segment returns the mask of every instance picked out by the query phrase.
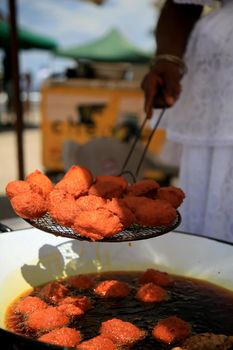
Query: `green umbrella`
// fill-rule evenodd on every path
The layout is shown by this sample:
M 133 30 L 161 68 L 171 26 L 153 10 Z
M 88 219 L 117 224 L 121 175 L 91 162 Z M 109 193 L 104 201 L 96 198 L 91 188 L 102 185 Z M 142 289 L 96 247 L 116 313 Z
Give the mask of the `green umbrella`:
M 22 49 L 34 49 L 53 50 L 57 48 L 57 44 L 56 41 L 46 36 L 41 35 L 20 27 L 18 30 L 19 48 Z M 3 21 L 0 21 L 0 48 L 2 48 L 6 47 L 10 45 L 10 26 L 7 22 Z
M 59 56 L 67 57 L 79 60 L 80 59 L 84 59 L 96 61 L 101 62 L 126 62 L 139 63 L 148 62 L 152 58 L 152 54 L 142 50 L 133 44 L 116 29 L 113 29 L 102 37 L 96 40 L 80 46 L 63 49 L 59 49 L 55 51 L 55 54 Z

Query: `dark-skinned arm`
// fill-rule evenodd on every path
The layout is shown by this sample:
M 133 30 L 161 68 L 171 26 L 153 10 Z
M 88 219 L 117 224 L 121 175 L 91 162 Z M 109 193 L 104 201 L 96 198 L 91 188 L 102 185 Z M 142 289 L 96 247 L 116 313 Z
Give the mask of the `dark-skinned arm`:
M 155 34 L 157 45 L 157 55 L 164 54 L 171 54 L 182 58 L 185 51 L 188 40 L 191 32 L 195 24 L 200 17 L 202 10 L 202 6 L 189 4 L 178 4 L 173 2 L 173 0 L 167 0 L 161 12 L 155 32 Z
M 201 16 L 202 10 L 202 6 L 189 4 L 177 4 L 172 1 L 174 0 L 167 0 L 161 12 L 155 32 L 155 34 L 157 45 L 156 56 L 161 55 L 173 55 L 182 59 L 185 52 L 190 35 L 195 24 Z M 153 106 L 161 105 L 161 99 L 164 106 L 172 106 L 179 97 L 181 90 L 181 86 L 180 81 L 182 77 L 179 64 L 162 59 L 155 62 L 151 67 L 149 72 L 145 77 L 142 83 L 142 89 L 144 90 L 145 98 L 145 111 L 150 119 L 151 118 Z

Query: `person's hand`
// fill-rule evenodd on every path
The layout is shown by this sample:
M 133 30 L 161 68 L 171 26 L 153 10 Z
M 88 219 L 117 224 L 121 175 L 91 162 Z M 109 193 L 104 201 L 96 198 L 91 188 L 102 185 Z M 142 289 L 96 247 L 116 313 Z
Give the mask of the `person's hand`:
M 173 106 L 179 97 L 181 92 L 181 86 L 180 81 L 182 77 L 180 73 L 179 66 L 171 62 L 161 60 L 156 63 L 145 76 L 142 82 L 141 86 L 144 92 L 145 98 L 145 102 L 144 109 L 149 119 L 152 116 L 153 108 L 160 108 L 169 107 Z

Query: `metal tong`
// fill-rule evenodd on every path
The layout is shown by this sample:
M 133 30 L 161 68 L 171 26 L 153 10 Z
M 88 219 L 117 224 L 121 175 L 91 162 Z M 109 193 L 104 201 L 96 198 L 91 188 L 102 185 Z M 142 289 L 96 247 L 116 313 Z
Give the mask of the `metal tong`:
M 126 169 L 128 163 L 130 159 L 130 158 L 134 151 L 137 143 L 140 138 L 145 125 L 148 119 L 148 118 L 147 114 L 139 130 L 138 134 L 135 138 L 127 155 L 123 165 L 120 173 L 119 176 L 126 174 L 129 174 L 132 178 L 134 182 L 135 182 L 144 159 L 149 146 L 154 134 L 157 129 L 160 122 L 165 112 L 166 108 L 163 108 L 160 113 L 158 118 L 148 138 L 147 142 L 145 146 L 142 154 L 139 160 L 138 164 L 136 168 L 135 174 L 134 174 L 129 170 Z

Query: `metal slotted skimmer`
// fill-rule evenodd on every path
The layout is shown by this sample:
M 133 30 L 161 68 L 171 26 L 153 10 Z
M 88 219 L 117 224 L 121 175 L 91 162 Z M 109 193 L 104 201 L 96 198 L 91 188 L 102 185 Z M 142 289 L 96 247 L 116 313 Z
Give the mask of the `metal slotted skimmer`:
M 132 225 L 128 228 L 110 237 L 105 238 L 97 242 L 123 242 L 147 239 L 160 236 L 167 233 L 172 231 L 180 225 L 181 221 L 181 217 L 178 211 L 175 219 L 170 225 L 153 227 L 142 226 L 137 224 Z M 43 231 L 53 234 L 57 236 L 61 236 L 82 241 L 91 241 L 89 238 L 82 236 L 76 232 L 75 232 L 69 227 L 65 227 L 58 224 L 52 219 L 48 213 L 41 217 L 43 218 L 26 220 L 30 224 L 35 227 Z M 165 107 L 160 113 L 158 118 L 149 136 L 146 144 L 135 171 L 135 175 L 132 171 L 127 170 L 127 165 L 135 149 L 135 147 L 140 138 L 143 129 L 147 120 L 147 116 L 144 120 L 140 128 L 139 133 L 136 137 L 127 155 L 119 176 L 129 175 L 134 182 L 135 182 L 152 138 L 156 130 L 165 111 Z

